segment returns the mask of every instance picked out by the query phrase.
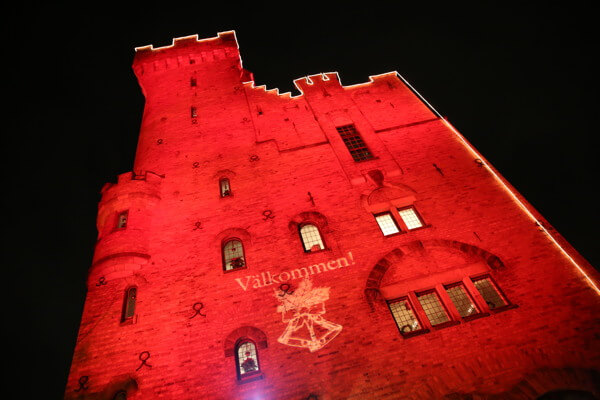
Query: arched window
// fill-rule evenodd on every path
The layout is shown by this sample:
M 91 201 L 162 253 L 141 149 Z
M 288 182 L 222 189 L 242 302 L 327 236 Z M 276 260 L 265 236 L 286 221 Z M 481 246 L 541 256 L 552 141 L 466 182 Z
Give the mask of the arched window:
M 305 224 L 301 225 L 299 230 L 301 239 L 304 247 L 304 252 L 311 252 L 323 250 L 325 249 L 325 247 L 319 231 L 315 225 L 311 224 Z
M 235 269 L 244 267 L 246 263 L 245 262 L 244 252 L 242 242 L 238 239 L 232 239 L 225 242 L 222 249 L 224 270 L 229 271 Z
M 137 287 L 129 287 L 125 292 L 125 296 L 122 313 L 121 322 L 132 321 L 135 314 L 135 309 L 137 294 Z
M 113 396 L 112 400 L 127 400 L 127 395 L 126 391 L 122 390 L 120 390 Z
M 235 349 L 236 366 L 238 379 L 242 380 L 246 378 L 260 373 L 260 369 L 256 345 L 250 339 L 243 339 L 238 342 Z
M 229 179 L 225 178 L 223 178 L 219 180 L 220 192 L 221 197 L 227 197 L 232 195 Z

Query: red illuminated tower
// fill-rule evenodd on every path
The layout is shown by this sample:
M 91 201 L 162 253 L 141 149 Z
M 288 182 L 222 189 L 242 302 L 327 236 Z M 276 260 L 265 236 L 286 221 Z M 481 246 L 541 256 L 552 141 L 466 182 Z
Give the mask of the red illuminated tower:
M 88 291 L 65 399 L 545 399 L 557 390 L 570 390 L 581 397 L 599 395 L 600 348 L 598 344 L 600 292 L 597 273 L 497 171 L 395 71 L 371 77 L 367 83 L 343 87 L 336 73 L 319 74 L 295 80 L 300 96 L 254 86 L 252 74 L 242 68 L 234 32 L 226 32 L 202 41 L 195 36 L 175 39 L 171 47 L 137 47 L 133 67 L 146 99 L 134 168 L 103 188 L 97 222 L 98 240 L 87 283 Z

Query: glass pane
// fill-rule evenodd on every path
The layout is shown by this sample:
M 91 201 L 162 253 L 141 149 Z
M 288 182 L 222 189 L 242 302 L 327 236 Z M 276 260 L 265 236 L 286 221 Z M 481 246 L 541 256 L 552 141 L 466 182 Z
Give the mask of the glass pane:
M 256 348 L 254 344 L 250 342 L 245 342 L 238 347 L 237 351 L 239 367 L 239 371 L 240 377 L 247 373 L 260 370 L 259 369 L 257 357 Z
M 125 228 L 127 224 L 128 212 L 126 211 L 119 214 L 117 227 L 120 228 Z
M 375 217 L 384 235 L 385 236 L 400 232 L 390 212 L 385 214 L 379 215 Z
M 233 240 L 226 243 L 223 249 L 225 266 L 225 270 L 230 270 L 238 268 L 245 266 L 243 249 L 241 242 L 237 240 Z
M 409 230 L 412 229 L 418 228 L 423 226 L 413 207 L 401 210 L 398 210 L 399 214 Z
M 229 179 L 222 179 L 220 182 L 220 184 L 221 196 L 224 197 L 228 196 L 231 194 L 230 189 Z
M 507 304 L 497 291 L 490 279 L 486 277 L 473 281 L 474 285 L 488 305 L 490 309 L 501 307 L 507 305 Z
M 449 318 L 438 297 L 435 292 L 431 292 L 423 294 L 417 296 L 420 303 L 432 326 L 433 326 L 449 321 Z
M 471 315 L 477 314 L 479 311 L 474 303 L 466 291 L 466 290 L 462 284 L 446 288 L 447 293 L 458 311 L 461 317 L 465 317 Z
M 136 288 L 130 288 L 127 292 L 126 306 L 124 315 L 124 319 L 132 318 L 134 316 L 135 312 L 136 296 L 137 292 Z
M 397 325 L 402 333 L 408 333 L 412 331 L 416 331 L 422 329 L 407 299 L 402 299 L 389 303 L 390 309 Z
M 373 157 L 359 133 L 356 129 L 354 125 L 347 125 L 336 128 L 355 161 L 359 161 L 366 160 L 373 158 Z
M 304 249 L 307 251 L 316 251 L 324 249 L 324 246 L 317 227 L 313 225 L 303 225 L 300 230 L 301 237 L 304 245 Z

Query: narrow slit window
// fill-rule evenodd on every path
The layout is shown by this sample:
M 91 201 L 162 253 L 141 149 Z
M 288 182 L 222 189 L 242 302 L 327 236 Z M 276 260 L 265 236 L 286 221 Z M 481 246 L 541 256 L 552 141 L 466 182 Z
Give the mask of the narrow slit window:
M 121 322 L 125 322 L 129 320 L 132 320 L 135 314 L 135 310 L 137 295 L 137 287 L 131 287 L 126 290 L 122 314 Z
M 244 267 L 245 265 L 245 260 L 243 246 L 241 241 L 237 239 L 233 239 L 226 242 L 223 247 L 223 252 L 224 270 L 228 271 Z
M 479 292 L 490 309 L 494 309 L 502 307 L 509 304 L 505 301 L 492 281 L 491 278 L 486 276 L 475 279 L 473 279 L 473 283 L 476 288 Z
M 120 212 L 117 217 L 117 223 L 116 228 L 119 229 L 124 229 L 127 227 L 128 215 L 128 210 L 126 211 Z
M 478 314 L 479 310 L 461 282 L 456 284 L 446 286 L 445 289 L 448 295 L 462 318 Z
M 125 391 L 121 390 L 120 390 L 113 396 L 112 400 L 127 400 L 127 394 Z
M 220 186 L 220 193 L 221 197 L 227 197 L 232 195 L 231 190 L 230 183 L 229 179 L 225 178 L 221 179 L 219 184 Z
M 388 236 L 400 232 L 400 230 L 397 225 L 391 213 L 388 212 L 380 214 L 374 216 L 384 236 Z
M 358 132 L 353 124 L 348 125 L 337 127 L 336 128 L 342 139 L 344 143 L 348 149 L 355 162 L 363 161 L 368 160 L 373 158 L 372 154 L 366 145 L 359 132 Z
M 400 299 L 388 302 L 389 307 L 396 323 L 402 335 L 406 335 L 412 332 L 421 330 L 422 328 L 414 312 L 410 303 L 407 298 Z
M 236 347 L 236 360 L 237 374 L 239 379 L 243 379 L 249 376 L 254 375 L 260 372 L 260 368 L 258 360 L 258 355 L 256 345 L 248 340 L 239 343 Z
M 424 226 L 424 225 L 414 206 L 402 209 L 398 209 L 398 212 L 404 223 L 409 230 L 419 228 Z
M 435 326 L 449 321 L 450 320 L 436 292 L 434 291 L 430 291 L 416 295 L 424 311 L 432 326 Z
M 197 85 L 197 83 L 196 78 L 192 77 L 191 79 L 190 77 L 190 86 L 192 87 L 196 87 Z
M 196 118 L 197 116 L 197 108 L 195 107 L 191 107 L 190 111 L 191 113 L 191 118 Z
M 315 225 L 311 224 L 306 224 L 300 227 L 300 234 L 304 249 L 305 252 L 310 252 L 319 251 L 325 249 L 325 247 L 319 231 Z

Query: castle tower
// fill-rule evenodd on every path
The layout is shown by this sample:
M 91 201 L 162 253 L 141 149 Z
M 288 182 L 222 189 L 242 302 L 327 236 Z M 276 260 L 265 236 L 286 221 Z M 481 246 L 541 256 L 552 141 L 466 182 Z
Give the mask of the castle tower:
M 599 395 L 600 347 L 597 342 L 600 295 L 598 274 L 494 168 L 395 71 L 371 77 L 367 83 L 343 87 L 336 73 L 325 73 L 296 79 L 299 97 L 254 85 L 252 74 L 243 69 L 234 32 L 224 32 L 213 38 L 200 40 L 195 36 L 175 39 L 171 47 L 137 47 L 133 67 L 146 99 L 133 171 L 119 175 L 117 183 L 104 185 L 98 213 L 98 241 L 87 284 L 88 292 L 65 395 L 66 399 L 523 399 L 543 399 L 569 391 L 583 399 Z

